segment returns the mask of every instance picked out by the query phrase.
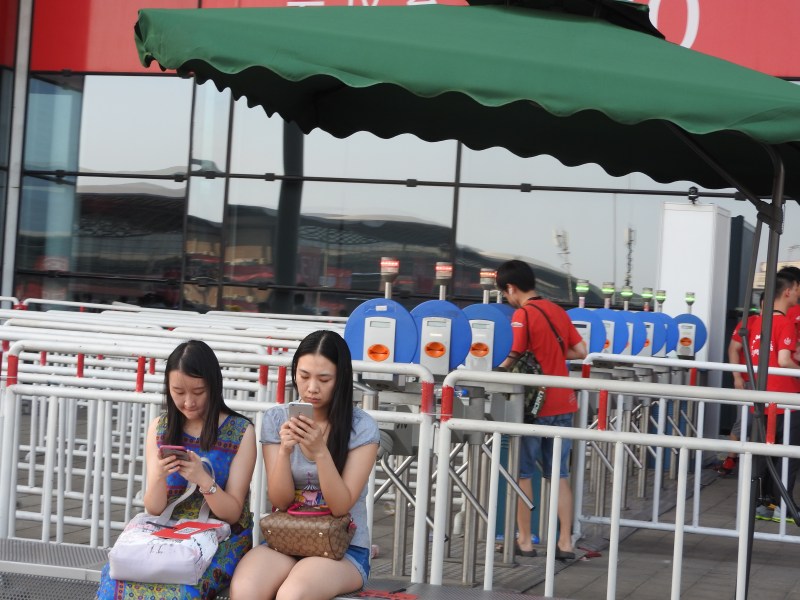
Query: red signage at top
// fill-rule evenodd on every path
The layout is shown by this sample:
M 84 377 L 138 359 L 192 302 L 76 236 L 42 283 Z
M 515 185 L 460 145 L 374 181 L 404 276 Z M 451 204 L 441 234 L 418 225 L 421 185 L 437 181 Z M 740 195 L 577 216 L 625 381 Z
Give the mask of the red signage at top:
M 464 5 L 466 0 L 113 0 L 37 0 L 34 4 L 34 25 L 30 67 L 34 71 L 55 71 L 127 73 L 158 73 L 158 67 L 144 69 L 139 63 L 133 39 L 133 28 L 139 8 L 213 8 L 319 6 L 369 6 L 443 4 Z M 665 34 L 669 41 L 777 76 L 800 79 L 800 45 L 794 42 L 794 30 L 800 22 L 800 2 L 796 0 L 772 0 L 766 3 L 747 0 L 639 0 L 650 4 L 652 22 Z M 9 66 L 13 63 L 13 36 L 2 34 L 9 24 L 15 29 L 17 0 L 0 0 L 0 63 Z
M 10 68 L 14 66 L 15 49 L 16 40 L 17 12 L 18 0 L 0 0 L 0 66 L 4 66 Z
M 787 78 L 800 78 L 800 47 L 794 39 L 795 31 L 800 23 L 800 3 L 795 0 L 771 0 L 767 2 L 758 2 L 751 0 L 638 0 L 649 4 L 652 22 L 671 42 L 757 70 L 776 76 Z

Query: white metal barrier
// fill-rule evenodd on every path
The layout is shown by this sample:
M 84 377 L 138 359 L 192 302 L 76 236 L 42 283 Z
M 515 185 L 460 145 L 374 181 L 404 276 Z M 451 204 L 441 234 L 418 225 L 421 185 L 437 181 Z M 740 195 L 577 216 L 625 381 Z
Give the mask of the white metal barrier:
M 583 376 L 587 378 L 594 363 L 599 360 L 604 364 L 692 371 L 747 372 L 744 365 L 675 359 L 592 353 L 583 360 L 584 367 Z M 671 529 L 659 523 L 659 511 L 662 479 L 664 472 L 664 449 L 660 447 L 653 452 L 655 460 L 652 508 L 650 520 L 625 520 L 625 526 L 658 529 Z M 702 452 L 698 450 L 695 454 L 694 468 L 692 514 L 692 525 L 687 531 L 724 536 L 734 536 L 736 531 L 705 527 L 699 525 L 700 517 Z M 609 524 L 609 518 L 598 514 L 590 515 L 578 513 L 582 504 L 584 488 L 583 484 L 585 453 L 578 451 L 577 456 L 575 492 L 576 498 L 576 524 L 587 523 Z M 698 422 L 695 433 L 698 438 L 703 436 L 706 395 L 703 391 L 709 388 L 698 387 L 694 398 L 679 397 L 684 400 L 697 403 Z M 714 398 L 717 403 L 735 405 L 741 407 L 742 432 L 741 439 L 746 440 L 748 436 L 749 409 L 753 403 L 748 401 Z M 650 421 L 658 434 L 666 434 L 665 423 L 668 418 L 665 403 L 676 398 L 669 393 L 656 396 L 659 409 L 659 422 Z M 588 423 L 588 389 L 581 393 L 581 407 L 577 427 L 584 428 L 592 426 Z M 759 538 L 779 541 L 787 537 L 787 521 L 781 521 L 778 534 L 758 533 Z M 800 370 L 770 367 L 768 373 L 772 375 L 800 377 Z M 789 433 L 793 412 L 787 411 L 785 417 L 783 444 L 789 444 Z M 617 431 L 621 431 L 622 400 L 623 394 L 618 394 L 616 411 L 617 415 Z M 788 474 L 788 459 L 784 457 L 782 468 L 782 481 L 786 486 Z M 769 394 L 782 408 L 791 408 L 791 404 L 784 405 L 779 397 L 772 396 L 773 392 L 759 392 Z M 751 399 L 752 391 L 737 391 L 736 396 Z M 742 481 L 740 476 L 738 483 L 738 493 L 742 494 Z M 784 515 L 787 508 L 781 499 L 781 510 Z M 677 424 L 673 424 L 672 432 L 676 432 Z M 789 536 L 795 542 L 797 536 Z M 795 396 L 783 394 L 791 399 Z
M 732 533 L 744 541 L 748 533 L 746 503 L 749 496 L 753 454 L 778 457 L 800 458 L 800 448 L 791 446 L 624 432 L 554 427 L 463 419 L 451 419 L 454 386 L 458 384 L 515 384 L 564 388 L 659 397 L 664 396 L 692 399 L 748 401 L 764 403 L 776 402 L 793 407 L 800 406 L 800 399 L 792 394 L 701 388 L 690 386 L 498 373 L 474 372 L 461 370 L 450 373 L 445 379 L 442 389 L 442 418 L 437 446 L 438 472 L 446 472 L 450 463 L 451 431 L 479 432 L 493 435 L 490 483 L 491 489 L 496 490 L 499 468 L 500 435 L 535 435 L 554 438 L 552 479 L 557 482 L 560 468 L 560 446 L 563 439 L 611 443 L 615 446 L 614 456 L 611 515 L 608 522 L 611 532 L 607 598 L 613 598 L 615 594 L 618 546 L 623 478 L 622 462 L 625 455 L 625 443 L 658 448 L 675 448 L 679 450 L 678 491 L 685 495 L 690 450 L 740 453 L 744 459 L 740 462 L 741 483 L 737 529 Z M 430 583 L 442 584 L 445 532 L 448 521 L 447 486 L 436 486 L 435 511 Z M 489 496 L 490 504 L 487 519 L 484 589 L 491 590 L 494 564 L 494 543 L 497 499 L 495 494 Z M 552 596 L 554 590 L 556 529 L 557 511 L 550 510 L 547 535 L 548 555 L 546 572 L 545 595 Z M 683 532 L 693 530 L 685 526 L 681 507 L 675 524 L 668 528 L 676 532 L 673 578 L 673 598 L 679 597 Z M 556 506 L 558 501 L 558 486 L 550 486 L 549 506 Z M 737 576 L 743 579 L 746 558 L 740 550 Z M 780 540 L 800 543 L 799 536 L 782 536 Z M 721 536 L 720 532 L 704 530 L 703 532 Z M 744 587 L 740 585 L 737 594 L 744 594 Z
M 139 337 L 126 344 L 68 343 L 42 340 L 16 342 L 8 352 L 10 384 L 0 407 L 3 441 L 0 451 L 0 489 L 11 489 L 14 493 L 0 496 L 0 538 L 14 535 L 14 517 L 42 521 L 42 540 L 50 540 L 50 523 L 56 523 L 56 541 L 63 540 L 63 524 L 90 527 L 90 545 L 109 545 L 111 531 L 121 528 L 141 502 L 135 499 L 136 489 L 144 484 L 143 443 L 146 427 L 162 400 L 162 395 L 144 391 L 143 358 L 164 360 L 173 347 L 138 346 Z M 400 423 L 419 427 L 419 480 L 416 485 L 418 497 L 426 499 L 430 496 L 429 469 L 433 435 L 433 378 L 427 370 L 417 365 L 378 365 L 354 361 L 354 370 L 409 375 L 419 380 L 422 386 L 421 411 L 417 413 L 370 411 L 381 423 Z M 87 377 L 50 374 L 50 385 L 28 385 L 19 381 L 45 378 L 19 368 L 19 359 L 26 354 L 35 360 L 40 351 L 70 364 L 64 369 L 72 369 L 79 355 L 103 355 L 106 362 L 114 358 L 129 369 L 123 385 L 131 385 L 134 368 L 138 392 L 108 390 L 113 384 L 100 372 L 93 389 L 89 389 Z M 258 369 L 268 366 L 288 367 L 292 357 L 215 351 L 222 366 L 238 364 Z M 414 513 L 421 530 L 414 533 L 412 570 L 420 581 L 424 578 L 427 540 L 426 520 L 427 500 L 418 503 Z M 31 444 L 20 444 L 14 424 L 18 422 L 23 398 L 44 398 L 38 427 L 32 414 Z M 85 452 L 78 451 L 72 442 L 75 420 L 73 411 L 78 399 L 88 403 L 90 410 Z M 259 453 L 251 500 L 255 514 L 263 512 L 266 495 L 262 477 L 263 467 Z M 137 410 L 129 423 L 118 428 L 118 444 L 112 445 L 111 414 L 121 405 Z M 41 511 L 17 511 L 13 509 L 17 490 L 42 496 Z M 258 427 L 261 412 L 273 402 L 227 401 L 231 407 L 253 415 Z M 21 450 L 29 452 L 29 485 L 14 486 Z M 85 500 L 84 512 L 78 516 L 64 514 L 63 500 Z M 69 490 L 70 475 L 84 475 L 84 492 Z M 115 479 L 124 479 L 127 484 L 124 494 L 114 497 L 110 485 Z M 239 386 L 256 396 L 267 378 L 255 383 L 242 382 Z M 110 517 L 112 505 L 124 505 L 124 518 L 114 520 Z M 73 461 L 81 457 L 87 462 L 83 469 L 75 468 Z M 40 473 L 43 481 L 33 484 L 33 473 Z M 287 383 L 285 375 L 277 378 L 276 384 Z M 57 503 L 55 511 L 51 504 L 54 496 Z M 126 363 L 124 357 L 137 360 Z M 37 464 L 37 454 L 44 464 Z
M 153 413 L 162 396 L 151 393 L 160 383 L 154 374 L 145 373 L 138 393 L 125 387 L 139 384 L 138 357 L 164 359 L 179 341 L 190 338 L 208 338 L 225 368 L 235 369 L 238 364 L 245 370 L 238 379 L 233 369 L 225 384 L 237 397 L 229 402 L 236 410 L 255 410 L 256 419 L 281 386 L 285 395 L 286 374 L 262 379 L 262 366 L 288 366 L 291 357 L 262 354 L 264 346 L 291 349 L 306 332 L 289 328 L 262 329 L 261 322 L 253 330 L 221 329 L 233 323 L 259 321 L 251 317 L 228 320 L 223 318 L 204 319 L 200 314 L 178 318 L 173 315 L 145 313 L 139 327 L 133 327 L 133 311 L 124 314 L 55 312 L 60 314 L 0 310 L 0 320 L 6 319 L 6 326 L 0 327 L 0 339 L 18 340 L 4 357 L 16 364 L 14 380 L 0 407 L 0 431 L 4 432 L 0 451 L 0 490 L 9 489 L 15 480 L 20 448 L 34 454 L 28 460 L 28 491 L 40 490 L 42 498 L 56 498 L 56 508 L 42 506 L 42 515 L 48 513 L 47 524 L 78 524 L 91 527 L 93 544 L 102 529 L 104 545 L 109 532 L 123 525 L 132 507 L 136 505 L 134 488 L 142 479 L 142 433 L 135 434 Z M 614 448 L 613 462 L 612 509 L 610 517 L 580 514 L 580 496 L 576 493 L 576 522 L 598 522 L 618 529 L 620 525 L 674 530 L 676 535 L 676 565 L 682 556 L 677 540 L 687 531 L 740 537 L 746 529 L 741 503 L 749 486 L 752 453 L 776 456 L 795 456 L 793 448 L 699 439 L 657 436 L 641 433 L 559 429 L 556 444 L 564 437 L 580 442 L 611 444 Z M 747 486 L 740 482 L 739 524 L 735 530 L 714 530 L 700 526 L 695 515 L 691 525 L 660 523 L 656 512 L 651 521 L 620 520 L 620 495 L 623 488 L 626 443 L 656 449 L 656 454 L 673 449 L 677 451 L 677 474 L 679 493 L 685 493 L 690 451 L 732 451 L 744 453 L 740 473 Z M 448 420 L 447 392 L 457 382 L 476 382 L 563 387 L 584 390 L 581 411 L 584 419 L 588 404 L 585 393 L 603 390 L 619 395 L 640 396 L 742 404 L 749 402 L 776 402 L 797 407 L 800 402 L 790 395 L 765 392 L 746 392 L 667 384 L 652 384 L 639 382 L 515 375 L 499 373 L 456 371 L 447 377 L 443 391 L 443 436 L 453 430 L 482 432 L 493 437 L 489 498 L 496 503 L 499 463 L 499 434 L 521 435 L 515 428 L 537 427 L 539 433 L 547 433 L 546 427 L 457 419 Z M 424 582 L 428 543 L 426 519 L 431 486 L 430 459 L 434 430 L 433 380 L 428 372 L 417 365 L 379 365 L 354 361 L 354 370 L 394 374 L 407 373 L 424 382 L 420 413 L 372 412 L 379 422 L 407 423 L 420 427 L 411 573 L 412 584 Z M 86 450 L 61 446 L 72 424 L 69 412 L 59 405 L 88 400 L 96 406 L 85 438 Z M 6 433 L 15 421 L 20 407 L 20 396 L 40 398 L 32 427 L 37 431 L 27 446 Z M 80 459 L 88 461 L 83 470 L 90 487 L 82 493 L 59 487 L 62 474 L 81 471 L 68 462 L 59 462 L 65 454 L 66 461 Z M 91 503 L 91 515 L 61 519 L 58 502 L 80 497 L 99 500 Z M 0 493 L 0 539 L 13 530 L 13 504 Z M 675 361 L 682 368 L 717 368 L 721 370 L 744 370 L 738 366 Z M 117 406 L 138 407 L 139 413 L 124 411 L 116 429 L 106 426 Z M 254 480 L 253 504 L 259 510 L 263 509 L 265 499 L 263 482 Z M 125 519 L 113 521 L 109 516 L 111 503 L 125 504 Z M 439 490 L 449 486 L 437 485 L 436 525 L 443 528 L 446 522 L 438 517 L 438 510 L 450 510 L 446 503 L 439 500 Z M 495 516 L 489 515 L 487 521 L 487 549 L 493 549 Z M 779 535 L 755 534 L 762 537 L 797 543 L 798 537 L 786 535 L 784 522 Z M 127 486 L 124 495 L 115 497 L 107 486 L 122 478 Z M 78 368 L 78 355 L 83 355 L 89 377 L 71 376 L 70 370 Z M 555 510 L 549 516 L 547 544 L 555 545 Z M 441 577 L 442 558 L 433 554 L 431 583 L 436 572 Z M 33 365 L 38 352 L 47 352 L 50 359 L 47 365 Z M 439 439 L 439 473 L 448 473 L 440 467 L 443 456 L 450 457 Z M 557 486 L 551 486 L 549 502 L 552 507 L 557 503 Z M 68 335 L 73 343 L 54 342 L 52 337 Z M 553 585 L 552 560 L 548 559 L 548 584 Z M 660 367 L 671 365 L 668 359 L 651 359 Z M 638 357 L 622 357 L 621 361 L 642 362 Z M 600 355 L 604 362 L 618 358 L 612 355 Z M 264 472 L 260 456 L 256 476 Z M 35 463 L 39 452 L 45 461 L 43 465 Z M 776 374 L 798 375 L 785 370 L 775 370 Z M 162 327 L 177 327 L 165 336 Z M 98 354 L 107 356 L 101 360 L 85 357 Z M 575 475 L 582 477 L 584 470 L 581 465 Z M 580 462 L 585 454 L 580 450 L 576 454 Z M 31 483 L 41 475 L 41 485 Z M 213 326 L 199 328 L 202 322 Z M 112 437 L 117 444 L 107 445 Z M 112 343 L 98 344 L 99 339 Z M 88 385 L 90 377 L 97 381 Z M 249 343 L 240 343 L 245 336 Z M 582 484 L 575 489 L 582 493 Z M 11 459 L 9 452 L 18 453 Z

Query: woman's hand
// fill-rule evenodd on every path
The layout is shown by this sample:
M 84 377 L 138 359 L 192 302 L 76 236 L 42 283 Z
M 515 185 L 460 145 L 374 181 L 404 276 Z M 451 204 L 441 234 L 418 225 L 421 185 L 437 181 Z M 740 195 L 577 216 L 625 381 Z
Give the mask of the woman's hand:
M 169 475 L 179 471 L 181 462 L 176 455 L 169 455 L 165 457 L 161 457 L 159 453 L 158 463 L 159 467 L 157 474 L 158 480 L 166 480 Z
M 291 454 L 294 447 L 299 442 L 299 438 L 294 429 L 291 422 L 296 419 L 289 419 L 282 424 L 279 430 L 280 444 L 281 452 L 287 455 Z
M 317 423 L 307 417 L 301 416 L 290 418 L 281 428 L 282 442 L 283 444 L 283 430 L 285 426 L 289 431 L 289 435 L 294 441 L 300 445 L 306 455 L 310 458 L 316 457 L 327 451 L 327 446 L 324 437 L 324 431 Z
M 177 467 L 177 472 L 190 483 L 195 483 L 200 487 L 206 489 L 212 480 L 211 475 L 206 470 L 199 455 L 189 449 L 188 454 L 188 460 L 176 460 Z

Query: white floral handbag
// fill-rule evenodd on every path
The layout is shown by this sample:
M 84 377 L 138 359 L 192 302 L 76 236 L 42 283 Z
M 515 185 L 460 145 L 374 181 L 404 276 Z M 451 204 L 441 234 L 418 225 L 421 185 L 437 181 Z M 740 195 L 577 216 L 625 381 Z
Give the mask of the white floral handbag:
M 169 504 L 159 517 L 141 513 L 134 516 L 120 535 L 109 553 L 110 575 L 114 580 L 172 584 L 197 585 L 202 575 L 208 567 L 221 541 L 225 540 L 230 534 L 230 526 L 224 522 L 209 518 L 210 508 L 204 501 L 197 519 L 183 519 L 171 522 L 171 516 L 175 507 L 194 493 L 197 484 L 190 484 L 181 496 Z M 205 458 L 204 463 L 211 465 Z

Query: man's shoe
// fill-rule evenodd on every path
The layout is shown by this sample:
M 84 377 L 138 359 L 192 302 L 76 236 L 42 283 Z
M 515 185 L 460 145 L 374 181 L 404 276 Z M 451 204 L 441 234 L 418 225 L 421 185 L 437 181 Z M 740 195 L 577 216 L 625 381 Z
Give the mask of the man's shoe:
M 756 510 L 755 519 L 761 520 L 772 521 L 773 519 L 774 510 L 765 505 L 757 505 Z
M 795 523 L 794 519 L 788 516 L 782 519 L 781 509 L 779 505 L 773 510 L 772 520 L 776 522 L 780 522 L 784 519 L 786 522 L 794 524 Z
M 718 469 L 718 472 L 723 476 L 729 475 L 734 472 L 738 464 L 738 457 L 726 457 L 722 464 Z

